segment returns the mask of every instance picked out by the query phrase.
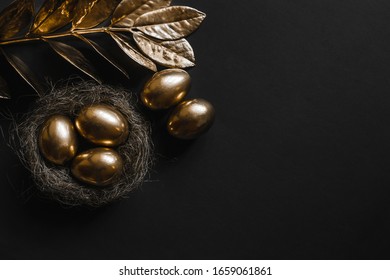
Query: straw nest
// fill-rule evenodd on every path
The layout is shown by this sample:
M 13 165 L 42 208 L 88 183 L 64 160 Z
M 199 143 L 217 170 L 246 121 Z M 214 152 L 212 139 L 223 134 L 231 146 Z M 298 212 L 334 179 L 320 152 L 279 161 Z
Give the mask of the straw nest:
M 25 166 L 30 170 L 37 189 L 45 196 L 66 205 L 76 206 L 81 205 L 96 207 L 102 206 L 125 196 L 137 188 L 143 181 L 151 165 L 152 159 L 152 146 L 150 136 L 150 127 L 136 110 L 131 100 L 130 94 L 124 90 L 96 84 L 91 82 L 82 82 L 75 84 L 70 84 L 61 88 L 55 88 L 49 93 L 37 100 L 31 112 L 26 115 L 21 122 L 15 124 L 12 135 L 15 151 Z M 82 107 L 98 103 L 114 106 L 126 117 L 129 124 L 130 132 L 128 139 L 122 146 L 118 147 L 117 151 L 122 157 L 124 164 L 122 175 L 112 186 L 101 188 L 85 185 L 74 179 L 71 175 L 69 166 L 60 167 L 49 163 L 42 157 L 38 147 L 38 138 L 41 127 L 50 116 L 56 114 L 62 114 L 74 119 Z

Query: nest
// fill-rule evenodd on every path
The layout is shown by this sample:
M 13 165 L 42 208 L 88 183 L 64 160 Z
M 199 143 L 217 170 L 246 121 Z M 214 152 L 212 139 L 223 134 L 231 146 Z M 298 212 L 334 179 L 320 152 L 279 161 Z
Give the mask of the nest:
M 16 124 L 14 130 L 13 137 L 16 144 L 16 152 L 25 166 L 31 171 L 32 177 L 36 184 L 37 189 L 44 195 L 63 204 L 72 206 L 83 205 L 99 207 L 121 198 L 138 187 L 143 181 L 151 165 L 152 146 L 150 136 L 150 127 L 136 111 L 129 99 L 129 93 L 123 90 L 88 82 L 83 82 L 68 86 L 61 88 L 55 88 L 48 94 L 38 99 L 31 113 L 24 117 L 22 122 Z M 38 136 L 42 125 L 51 115 L 58 114 L 66 115 L 73 119 L 83 106 L 100 103 L 116 107 L 128 120 L 130 131 L 128 141 L 116 150 L 122 157 L 124 164 L 124 168 L 120 179 L 111 186 L 103 188 L 92 187 L 81 183 L 72 177 L 68 166 L 62 167 L 53 165 L 44 160 L 40 153 L 38 146 Z

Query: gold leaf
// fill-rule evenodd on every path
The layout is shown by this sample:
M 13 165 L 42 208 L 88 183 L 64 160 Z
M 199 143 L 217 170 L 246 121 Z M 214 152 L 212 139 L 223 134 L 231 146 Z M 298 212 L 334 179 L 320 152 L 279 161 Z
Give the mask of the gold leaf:
M 111 32 L 110 33 L 111 37 L 112 37 L 121 49 L 132 59 L 139 64 L 155 72 L 157 71 L 157 68 L 154 62 L 144 56 L 131 46 L 123 37 Z
M 34 0 L 17 0 L 13 2 L 0 13 L 0 39 L 3 40 L 11 38 L 29 26 L 34 10 Z
M 72 29 L 85 29 L 92 28 L 98 25 L 108 18 L 113 12 L 120 0 L 79 0 L 78 4 L 75 10 L 75 16 L 73 20 L 73 25 Z
M 9 99 L 11 98 L 10 95 L 8 86 L 5 80 L 0 76 L 0 99 Z
M 74 34 L 74 36 L 85 42 L 85 43 L 89 45 L 100 55 L 111 64 L 116 68 L 128 78 L 129 78 L 129 76 L 126 70 L 117 62 L 113 59 L 109 53 L 95 42 L 83 36 L 78 34 Z
M 154 10 L 165 7 L 169 6 L 172 0 L 123 0 L 118 6 L 115 10 L 113 15 L 112 22 L 111 20 L 113 26 L 126 27 L 131 27 L 134 25 L 134 21 L 141 15 Z
M 141 50 L 149 57 L 160 64 L 167 67 L 184 68 L 195 66 L 195 59 L 193 50 L 187 40 L 182 39 L 175 41 L 168 41 L 156 42 L 146 37 L 136 33 L 134 35 L 134 39 Z
M 79 51 L 75 48 L 71 46 L 61 42 L 44 39 L 52 48 L 55 52 L 74 66 L 95 80 L 99 83 L 101 83 L 101 82 L 94 68 L 81 52 Z
M 137 29 L 150 36 L 162 40 L 176 40 L 187 36 L 196 30 L 202 22 L 206 16 L 205 14 L 193 8 L 182 6 L 171 6 L 146 13 L 137 18 L 134 25 Z
M 43 87 L 37 76 L 35 74 L 19 57 L 13 54 L 5 52 L 3 48 L 1 50 L 3 54 L 6 59 L 10 64 L 27 83 L 40 95 L 43 95 L 44 91 Z
M 38 34 L 45 34 L 53 32 L 58 29 L 63 27 L 72 21 L 74 14 L 74 9 L 77 3 L 77 0 L 64 0 L 60 1 L 54 0 L 48 0 L 44 2 L 44 3 L 35 18 L 31 33 Z

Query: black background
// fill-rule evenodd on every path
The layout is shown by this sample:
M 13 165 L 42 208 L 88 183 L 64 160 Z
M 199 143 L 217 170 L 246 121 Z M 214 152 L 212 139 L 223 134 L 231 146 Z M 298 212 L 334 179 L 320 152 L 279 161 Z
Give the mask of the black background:
M 176 1 L 172 4 L 184 4 L 206 12 L 208 16 L 200 30 L 189 38 L 197 57 L 197 67 L 191 70 L 193 85 L 190 97 L 202 97 L 212 102 L 217 110 L 216 122 L 208 134 L 192 142 L 183 142 L 168 138 L 161 125 L 164 114 L 145 115 L 152 120 L 158 161 L 143 187 L 130 198 L 101 209 L 67 209 L 43 200 L 29 191 L 19 194 L 29 186 L 28 175 L 3 140 L 0 149 L 0 257 L 10 259 L 389 259 L 390 226 L 390 2 L 386 0 L 247 0 Z M 32 43 L 8 50 L 20 51 L 39 73 L 48 72 L 54 81 L 79 73 L 57 57 L 43 43 Z M 13 101 L 2 101 L 1 108 L 16 113 L 26 111 L 33 98 L 33 93 L 1 58 L 0 73 L 7 78 L 14 93 Z M 92 59 L 107 83 L 132 88 L 140 87 L 150 73 L 136 69 L 131 80 L 127 81 L 105 62 L 84 47 L 83 51 Z M 7 139 L 8 121 L 2 120 L 2 128 Z M 1 1 L 1 7 L 5 7 L 9 1 Z

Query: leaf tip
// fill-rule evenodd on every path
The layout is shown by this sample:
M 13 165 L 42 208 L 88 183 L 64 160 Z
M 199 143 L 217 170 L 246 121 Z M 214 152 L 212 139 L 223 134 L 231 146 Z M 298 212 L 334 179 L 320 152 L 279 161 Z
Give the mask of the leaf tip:
M 11 96 L 3 94 L 2 92 L 0 95 L 0 99 L 6 100 L 10 100 L 11 98 Z

